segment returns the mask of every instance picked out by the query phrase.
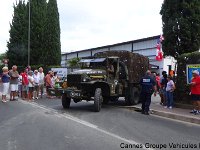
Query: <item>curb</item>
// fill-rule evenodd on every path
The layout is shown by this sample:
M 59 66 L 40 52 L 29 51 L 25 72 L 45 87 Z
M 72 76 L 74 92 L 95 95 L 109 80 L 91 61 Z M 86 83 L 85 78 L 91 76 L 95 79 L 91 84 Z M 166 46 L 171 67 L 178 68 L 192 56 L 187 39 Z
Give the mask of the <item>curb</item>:
M 150 114 L 158 116 L 162 116 L 163 117 L 172 119 L 182 121 L 196 124 L 200 125 L 200 117 L 198 118 L 184 115 L 172 113 L 171 112 L 159 111 L 154 109 L 150 109 Z M 124 107 L 122 108 L 132 109 L 136 111 L 141 111 L 141 108 L 136 106 L 131 106 L 133 107 Z
M 154 110 L 152 110 L 154 116 L 155 115 L 156 115 L 168 118 L 177 120 L 187 122 L 196 124 L 200 125 L 200 118 L 195 118 L 188 116 L 178 114 L 167 112 L 160 111 Z

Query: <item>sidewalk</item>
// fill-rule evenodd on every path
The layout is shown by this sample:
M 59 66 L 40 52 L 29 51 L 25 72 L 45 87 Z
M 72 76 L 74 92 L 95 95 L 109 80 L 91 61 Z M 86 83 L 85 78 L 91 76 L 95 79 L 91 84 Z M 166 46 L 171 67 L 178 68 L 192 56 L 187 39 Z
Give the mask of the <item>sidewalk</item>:
M 151 115 L 156 115 L 173 119 L 182 121 L 187 122 L 198 124 L 200 125 L 200 115 L 195 115 L 190 113 L 191 109 L 174 108 L 172 109 L 164 108 L 164 107 L 160 105 L 160 97 L 158 96 L 154 97 L 153 95 L 152 97 L 152 103 L 151 101 L 150 109 Z M 141 104 L 137 104 L 139 105 L 131 106 L 124 106 L 132 109 L 133 109 L 137 111 L 137 110 L 141 110 Z

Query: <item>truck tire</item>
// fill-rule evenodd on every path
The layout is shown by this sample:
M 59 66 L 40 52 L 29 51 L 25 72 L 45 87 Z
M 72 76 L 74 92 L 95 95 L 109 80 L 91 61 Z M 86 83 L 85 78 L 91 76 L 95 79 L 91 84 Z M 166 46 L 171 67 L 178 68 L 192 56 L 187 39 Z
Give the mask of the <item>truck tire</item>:
M 72 98 L 68 98 L 65 93 L 64 95 L 63 93 L 62 98 L 62 104 L 63 108 L 69 108 L 70 107 L 71 99 Z
M 102 92 L 101 88 L 96 88 L 94 98 L 94 110 L 95 112 L 99 112 L 101 108 L 102 104 L 102 98 L 103 100 L 102 96 Z
M 127 96 L 125 97 L 125 101 L 127 105 L 134 105 L 138 104 L 140 100 L 140 96 L 139 89 L 133 86 L 130 86 L 128 92 L 127 91 Z

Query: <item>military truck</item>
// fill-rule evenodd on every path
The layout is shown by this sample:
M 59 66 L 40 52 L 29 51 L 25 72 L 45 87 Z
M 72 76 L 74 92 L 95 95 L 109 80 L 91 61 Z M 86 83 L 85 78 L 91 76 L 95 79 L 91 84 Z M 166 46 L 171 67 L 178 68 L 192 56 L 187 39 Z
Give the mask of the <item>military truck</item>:
M 67 85 L 63 88 L 51 90 L 51 92 L 55 94 L 55 91 L 62 95 L 62 104 L 63 108 L 69 108 L 72 99 L 76 103 L 83 100 L 90 101 L 94 101 L 94 111 L 99 112 L 101 109 L 102 103 L 106 104 L 110 101 L 116 101 L 120 97 L 125 97 L 125 101 L 127 105 L 133 105 L 139 102 L 140 93 L 140 89 L 139 82 L 141 78 L 149 68 L 149 59 L 144 56 L 139 54 L 120 50 L 122 51 L 108 51 L 96 53 L 93 57 L 83 58 L 80 61 L 80 65 L 81 69 L 70 73 L 67 76 Z M 108 71 L 108 64 L 112 64 L 114 69 L 113 74 Z

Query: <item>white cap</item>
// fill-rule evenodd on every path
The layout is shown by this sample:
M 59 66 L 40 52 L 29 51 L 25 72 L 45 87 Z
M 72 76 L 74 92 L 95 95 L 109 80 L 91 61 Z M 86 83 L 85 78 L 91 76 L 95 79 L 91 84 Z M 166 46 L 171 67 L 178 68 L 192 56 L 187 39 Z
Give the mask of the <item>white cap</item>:
M 199 75 L 199 71 L 197 70 L 195 70 L 191 73 L 198 75 Z

